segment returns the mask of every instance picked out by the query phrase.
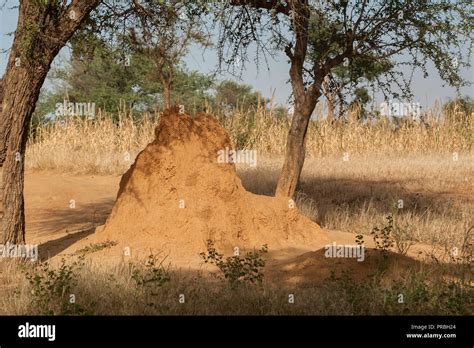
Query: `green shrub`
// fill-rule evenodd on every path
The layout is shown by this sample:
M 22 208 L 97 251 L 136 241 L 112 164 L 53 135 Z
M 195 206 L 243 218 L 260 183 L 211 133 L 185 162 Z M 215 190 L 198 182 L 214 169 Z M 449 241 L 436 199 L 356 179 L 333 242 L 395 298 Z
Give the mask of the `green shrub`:
M 169 272 L 163 265 L 165 259 L 163 258 L 160 259 L 159 255 L 150 254 L 143 264 L 135 265 L 137 264 L 130 264 L 132 271 L 132 278 L 138 286 L 161 286 L 170 280 L 170 276 Z
M 207 252 L 200 253 L 201 258 L 206 262 L 204 263 L 215 264 L 229 283 L 233 287 L 240 283 L 249 283 L 253 284 L 257 283 L 261 284 L 264 278 L 264 275 L 262 271 L 265 265 L 265 261 L 262 256 L 269 251 L 267 245 L 262 246 L 261 250 L 247 252 L 244 257 L 237 255 L 226 258 L 215 249 L 214 242 L 211 240 L 207 240 Z
M 64 315 L 85 314 L 85 310 L 75 302 L 75 297 L 73 290 L 77 283 L 77 271 L 82 264 L 79 262 L 74 262 L 68 266 L 63 258 L 60 265 L 57 269 L 52 268 L 49 262 L 44 262 L 34 266 L 32 269 L 24 269 L 26 279 L 28 280 L 31 287 L 31 293 L 32 295 L 30 305 L 33 313 L 43 315 Z

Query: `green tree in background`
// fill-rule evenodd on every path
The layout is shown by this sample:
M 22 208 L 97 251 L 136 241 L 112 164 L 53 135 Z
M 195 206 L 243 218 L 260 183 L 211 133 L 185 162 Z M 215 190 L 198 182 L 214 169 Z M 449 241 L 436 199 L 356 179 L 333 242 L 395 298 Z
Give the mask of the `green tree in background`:
M 215 79 L 213 76 L 200 73 L 196 71 L 188 71 L 186 67 L 181 67 L 176 70 L 173 85 L 173 92 L 171 98 L 172 104 L 179 105 L 184 105 L 186 111 L 189 112 L 194 113 L 206 111 L 206 105 L 213 105 L 215 100 L 212 93 L 215 85 Z
M 215 87 L 216 93 L 216 98 L 215 102 L 217 107 L 228 109 L 240 107 L 247 109 L 252 107 L 256 108 L 259 104 L 265 106 L 269 101 L 269 99 L 263 98 L 259 92 L 253 90 L 252 86 L 243 84 L 238 84 L 237 82 L 230 80 L 224 80 Z
M 338 109 L 338 118 L 343 117 L 344 112 L 356 102 L 362 107 L 362 113 L 366 113 L 364 106 L 371 100 L 366 84 L 370 85 L 374 90 L 374 85 L 381 76 L 393 68 L 393 63 L 386 59 L 378 60 L 366 57 L 356 57 L 351 64 L 343 64 L 334 68 L 332 73 L 330 73 L 325 77 L 322 90 L 328 106 L 328 120 L 331 121 L 335 116 L 336 106 Z
M 32 121 L 33 133 L 36 126 L 47 120 L 48 116 L 54 115 L 58 103 L 68 102 L 89 103 L 95 103 L 96 108 L 109 113 L 116 119 L 120 107 L 125 107 L 137 117 L 141 116 L 143 112 L 153 112 L 157 107 L 163 91 L 162 83 L 156 73 L 153 62 L 145 54 L 137 53 L 124 57 L 117 54 L 117 50 L 100 43 L 95 48 L 93 53 L 84 51 L 82 46 L 74 48 L 69 61 L 51 71 L 49 79 L 55 82 L 55 87 L 51 90 L 43 89 Z M 212 77 L 196 72 L 188 71 L 184 66 L 178 66 L 176 70 L 174 86 L 173 101 L 176 104 L 184 105 L 186 109 L 194 112 L 203 111 L 205 102 L 212 103 L 213 99 L 211 91 L 214 81 Z

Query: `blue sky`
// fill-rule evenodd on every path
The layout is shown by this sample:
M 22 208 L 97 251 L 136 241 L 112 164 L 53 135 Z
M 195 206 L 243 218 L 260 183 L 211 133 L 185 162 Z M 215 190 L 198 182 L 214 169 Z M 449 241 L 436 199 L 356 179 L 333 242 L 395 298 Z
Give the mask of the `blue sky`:
M 288 75 L 289 65 L 284 54 L 280 54 L 275 60 L 269 60 L 268 67 L 265 65 L 260 66 L 258 70 L 255 64 L 247 64 L 241 78 L 240 82 L 248 84 L 253 86 L 255 90 L 261 91 L 264 96 L 270 97 L 273 92 L 276 103 L 286 105 L 291 92 L 291 88 L 288 82 Z M 440 78 L 436 70 L 433 66 L 429 66 L 428 71 L 430 75 L 428 78 L 424 78 L 421 72 L 416 72 L 413 81 L 412 87 L 415 96 L 414 100 L 420 103 L 424 108 L 428 108 L 437 100 L 445 101 L 455 96 L 456 92 L 454 88 L 447 86 L 443 86 L 443 82 Z M 217 55 L 215 50 L 207 49 L 204 53 L 201 48 L 196 46 L 192 46 L 188 55 L 184 60 L 190 70 L 197 70 L 204 73 L 208 73 L 215 70 L 217 62 Z M 0 49 L 3 50 L 10 48 L 13 37 L 6 34 L 14 31 L 16 27 L 18 12 L 16 8 L 11 8 L 17 1 L 7 1 L 7 3 L 0 11 Z M 8 58 L 8 53 L 2 53 L 0 56 L 0 74 L 3 75 Z M 474 70 L 471 66 L 470 70 L 463 71 L 463 77 L 470 81 L 474 81 Z M 461 91 L 463 95 L 468 95 L 473 96 L 473 87 L 467 87 Z M 67 56 L 67 50 L 63 49 L 60 54 L 56 59 L 56 63 L 61 57 Z M 376 103 L 383 101 L 381 95 L 376 95 Z M 227 78 L 236 79 L 229 75 L 221 75 L 221 79 Z M 474 65 L 474 61 L 472 59 L 470 64 Z

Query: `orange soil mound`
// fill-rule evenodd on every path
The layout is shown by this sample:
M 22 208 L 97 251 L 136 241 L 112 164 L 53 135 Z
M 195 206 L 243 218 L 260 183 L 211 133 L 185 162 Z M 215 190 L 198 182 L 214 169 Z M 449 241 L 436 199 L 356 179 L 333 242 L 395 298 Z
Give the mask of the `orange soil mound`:
M 242 249 L 259 248 L 266 243 L 271 251 L 321 242 L 329 241 L 318 225 L 299 214 L 296 207 L 291 208 L 288 199 L 256 195 L 246 191 L 236 173 L 235 165 L 231 163 L 218 163 L 218 151 L 227 148 L 232 148 L 229 136 L 214 117 L 207 114 L 199 114 L 194 117 L 187 114 L 180 114 L 174 109 L 165 113 L 155 131 L 155 139 L 137 157 L 135 162 L 122 178 L 115 205 L 105 225 L 96 229 L 95 241 L 111 240 L 118 242 L 120 247 L 129 246 L 134 256 L 159 250 L 168 255 L 171 262 L 189 260 L 200 261 L 198 254 L 205 250 L 206 240 L 215 240 L 217 249 L 229 253 L 236 246 Z M 123 248 L 112 248 L 120 252 Z

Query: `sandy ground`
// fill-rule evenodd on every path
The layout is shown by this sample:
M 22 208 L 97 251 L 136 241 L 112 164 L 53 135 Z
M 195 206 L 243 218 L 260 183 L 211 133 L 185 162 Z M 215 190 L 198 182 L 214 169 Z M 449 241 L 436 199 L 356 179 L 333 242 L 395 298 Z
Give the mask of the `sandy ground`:
M 120 176 L 77 176 L 55 173 L 27 172 L 25 182 L 26 216 L 27 227 L 26 238 L 28 244 L 39 244 L 40 258 L 45 259 L 57 259 L 71 255 L 73 251 L 85 246 L 97 227 L 104 223 L 113 206 L 118 189 Z M 369 275 L 380 260 L 379 256 L 375 253 L 364 262 L 358 262 L 354 259 L 324 258 L 324 246 L 334 241 L 338 244 L 349 244 L 354 245 L 355 237 L 353 233 L 323 230 L 325 236 L 320 236 L 314 243 L 280 250 L 269 250 L 266 277 L 278 282 L 305 284 L 317 282 L 328 277 L 333 270 L 348 270 L 358 278 Z M 392 273 L 395 277 L 406 268 L 419 262 L 416 258 L 420 250 L 425 250 L 426 246 L 416 245 L 410 250 L 409 257 L 394 254 L 396 262 L 392 263 Z M 200 269 L 201 262 L 197 256 L 195 262 L 177 265 Z M 104 256 L 110 261 L 110 256 L 100 251 L 93 254 L 96 261 L 102 262 Z M 366 238 L 366 246 L 373 247 L 370 238 Z
M 26 233 L 26 242 L 32 244 L 39 244 L 44 246 L 43 250 L 51 252 L 52 256 L 60 252 L 61 247 L 66 247 L 94 231 L 95 227 L 104 223 L 113 206 L 117 192 L 120 176 L 75 176 L 67 174 L 36 172 L 28 172 L 25 176 Z
M 27 244 L 39 244 L 39 258 L 57 261 L 62 258 L 75 258 L 87 248 L 86 259 L 103 267 L 113 266 L 137 258 L 142 259 L 151 254 L 161 253 L 173 267 L 191 270 L 208 268 L 199 255 L 206 250 L 206 240 L 214 240 L 218 251 L 229 257 L 237 247 L 241 254 L 266 244 L 268 248 L 266 277 L 279 283 L 303 284 L 320 282 L 335 273 L 350 272 L 354 278 L 362 279 L 374 273 L 382 261 L 381 251 L 374 249 L 374 241 L 368 235 L 364 240 L 365 249 L 357 250 L 356 235 L 348 232 L 326 230 L 299 213 L 293 203 L 285 198 L 253 194 L 244 187 L 232 162 L 215 159 L 221 150 L 232 147 L 229 135 L 212 115 L 201 114 L 193 116 L 180 113 L 176 110 L 168 110 L 155 129 L 155 140 L 139 153 L 133 164 L 123 176 L 78 176 L 39 172 L 27 172 L 25 185 L 27 236 Z M 394 252 L 385 276 L 396 279 L 404 270 L 421 262 L 419 251 L 430 250 L 428 245 L 415 245 L 406 256 Z M 115 244 L 98 250 L 98 245 L 111 242 Z M 350 256 L 338 253 L 350 250 L 354 253 Z M 327 255 L 328 248 L 333 251 L 333 255 Z

